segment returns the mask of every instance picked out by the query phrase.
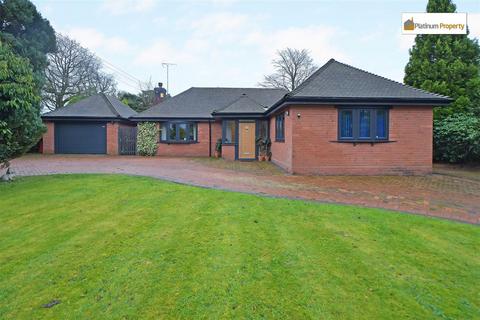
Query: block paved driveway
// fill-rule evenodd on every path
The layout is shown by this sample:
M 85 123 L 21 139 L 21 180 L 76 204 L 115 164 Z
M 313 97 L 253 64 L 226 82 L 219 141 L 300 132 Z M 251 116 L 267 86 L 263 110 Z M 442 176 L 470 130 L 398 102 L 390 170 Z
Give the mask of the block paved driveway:
M 199 186 L 274 196 L 384 208 L 457 220 L 476 224 L 480 224 L 480 175 L 455 175 L 450 171 L 424 176 L 299 176 L 286 174 L 269 162 L 231 162 L 215 159 L 202 159 L 124 156 L 44 155 L 28 155 L 11 162 L 14 174 L 22 176 L 72 173 L 115 173 L 147 176 Z

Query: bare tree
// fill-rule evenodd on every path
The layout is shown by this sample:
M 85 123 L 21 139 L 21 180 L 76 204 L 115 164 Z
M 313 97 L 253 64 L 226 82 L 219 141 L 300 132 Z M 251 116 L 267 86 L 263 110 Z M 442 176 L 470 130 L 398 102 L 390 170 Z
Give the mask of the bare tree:
M 116 91 L 116 82 L 113 75 L 101 72 L 94 72 L 89 79 L 88 84 L 88 89 L 92 93 L 103 93 L 111 95 L 115 95 Z
M 45 71 L 46 81 L 43 91 L 43 106 L 50 110 L 54 110 L 65 106 L 73 97 L 81 95 L 88 95 L 99 92 L 110 93 L 114 93 L 116 89 L 116 83 L 112 76 L 101 71 L 102 65 L 100 60 L 92 53 L 87 49 L 82 47 L 78 42 L 63 35 L 57 33 L 57 52 L 48 55 L 49 65 Z
M 274 73 L 264 77 L 264 81 L 258 84 L 263 87 L 282 88 L 288 91 L 292 91 L 312 74 L 317 68 L 310 56 L 309 51 L 305 49 L 299 50 L 297 49 L 287 48 L 280 51 L 277 51 L 278 57 L 272 61 L 275 71 Z
M 155 100 L 154 86 L 150 76 L 148 81 L 141 83 L 140 82 L 140 86 L 141 92 L 140 90 L 139 96 L 141 100 L 140 108 L 142 111 L 147 109 L 153 105 Z

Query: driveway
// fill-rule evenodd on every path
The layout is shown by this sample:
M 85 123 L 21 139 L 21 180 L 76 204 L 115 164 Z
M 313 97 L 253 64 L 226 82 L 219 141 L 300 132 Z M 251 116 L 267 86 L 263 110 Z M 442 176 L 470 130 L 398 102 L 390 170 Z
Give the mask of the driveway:
M 299 176 L 286 174 L 269 162 L 229 162 L 217 159 L 205 159 L 123 156 L 102 156 L 28 155 L 11 162 L 14 174 L 22 176 L 72 173 L 116 173 L 147 176 L 204 187 L 214 188 L 273 196 L 384 208 L 457 220 L 476 224 L 480 224 L 480 178 L 480 173 L 456 175 L 453 169 L 446 170 L 427 176 Z

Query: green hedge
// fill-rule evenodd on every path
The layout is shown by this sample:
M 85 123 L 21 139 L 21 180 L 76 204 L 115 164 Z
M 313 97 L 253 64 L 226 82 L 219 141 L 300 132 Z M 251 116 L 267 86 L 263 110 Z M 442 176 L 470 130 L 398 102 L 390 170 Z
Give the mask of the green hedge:
M 155 122 L 151 122 L 138 123 L 137 146 L 137 151 L 139 155 L 146 156 L 152 156 L 156 155 L 157 150 L 158 134 L 158 130 Z
M 434 148 L 435 160 L 453 163 L 465 163 L 480 162 L 480 119 L 472 115 L 464 114 L 450 116 L 442 120 L 438 120 L 434 121 Z

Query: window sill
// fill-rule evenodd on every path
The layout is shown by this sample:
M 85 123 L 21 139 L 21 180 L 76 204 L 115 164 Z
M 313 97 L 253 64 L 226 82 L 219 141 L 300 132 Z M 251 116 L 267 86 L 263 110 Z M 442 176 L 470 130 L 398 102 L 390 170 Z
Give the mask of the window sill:
M 285 139 L 275 139 L 275 143 L 276 142 L 284 143 L 285 141 Z
M 157 143 L 164 144 L 195 144 L 199 142 L 197 141 L 160 141 Z
M 349 143 L 354 145 L 359 144 L 365 144 L 367 143 L 372 145 L 376 144 L 389 143 L 394 143 L 397 141 L 387 140 L 334 140 L 328 142 L 337 143 Z

